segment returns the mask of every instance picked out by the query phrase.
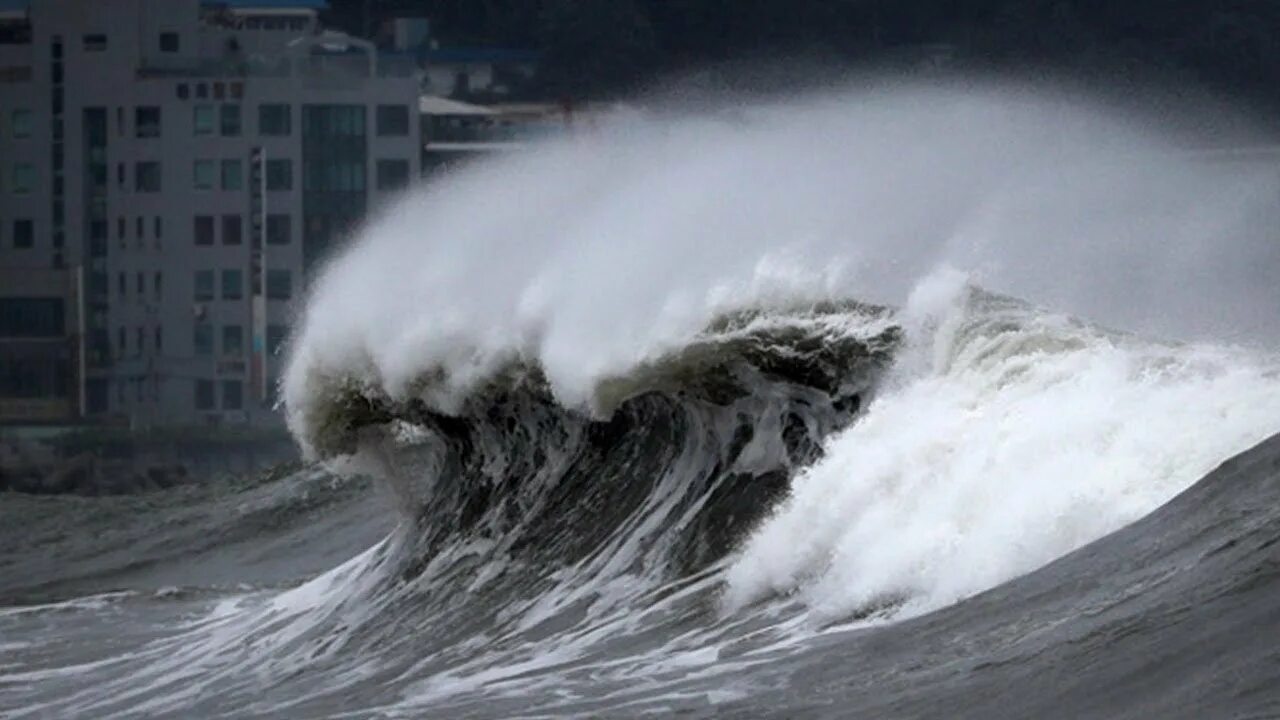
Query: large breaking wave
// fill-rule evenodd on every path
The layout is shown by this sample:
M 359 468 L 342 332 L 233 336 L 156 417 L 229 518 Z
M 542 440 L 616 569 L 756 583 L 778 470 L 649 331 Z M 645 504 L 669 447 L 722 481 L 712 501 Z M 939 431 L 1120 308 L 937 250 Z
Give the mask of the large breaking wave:
M 839 676 L 880 677 L 870 663 L 839 669 L 837 648 L 859 642 L 848 629 L 900 625 L 1021 576 L 1152 512 L 1225 460 L 1275 433 L 1280 412 L 1280 364 L 1268 350 L 1280 289 L 1258 268 L 1275 267 L 1276 245 L 1266 230 L 1280 181 L 1260 169 L 1179 153 L 1145 126 L 1020 91 L 908 89 L 856 93 L 691 117 L 618 116 L 605 130 L 474 167 L 406 196 L 332 261 L 309 297 L 282 386 L 289 424 L 306 452 L 342 471 L 374 474 L 396 500 L 400 525 L 383 543 L 294 590 L 246 593 L 152 640 L 118 665 L 87 669 L 92 688 L 25 698 L 33 712 L 224 712 L 231 707 L 270 716 L 612 715 L 729 705 L 759 715 L 786 714 L 752 699 L 805 681 L 780 675 L 803 655 L 827 653 Z M 1069 623 L 994 614 L 1009 644 Z M 902 674 L 934 661 L 901 660 Z M 972 622 L 947 637 L 979 633 Z M 814 696 L 842 702 L 830 686 Z

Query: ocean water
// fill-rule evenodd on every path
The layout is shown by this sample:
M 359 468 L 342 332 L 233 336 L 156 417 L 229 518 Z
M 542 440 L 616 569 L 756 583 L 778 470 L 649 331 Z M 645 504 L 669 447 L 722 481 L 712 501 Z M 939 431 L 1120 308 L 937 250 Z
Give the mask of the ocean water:
M 312 290 L 292 341 L 281 395 L 289 426 L 312 464 L 294 473 L 136 498 L 0 498 L 0 710 L 8 717 L 1154 717 L 1264 716 L 1280 712 L 1280 651 L 1276 649 L 1280 471 L 1280 381 L 1276 217 L 1280 174 L 1259 164 L 1211 162 L 1180 150 L 1158 126 L 1023 89 L 911 87 L 833 93 L 699 114 L 623 112 L 597 131 L 472 166 L 405 195 L 331 257 Z

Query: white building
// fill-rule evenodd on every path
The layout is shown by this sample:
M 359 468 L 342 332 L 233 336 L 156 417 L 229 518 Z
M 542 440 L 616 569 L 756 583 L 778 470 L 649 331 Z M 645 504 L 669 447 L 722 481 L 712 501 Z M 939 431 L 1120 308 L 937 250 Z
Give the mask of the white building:
M 418 78 L 402 64 L 383 64 L 369 43 L 319 29 L 316 15 L 324 0 L 29 0 L 0 0 L 0 268 L 61 269 L 80 280 L 79 309 L 59 317 L 75 318 L 73 404 L 83 417 L 126 419 L 135 424 L 210 422 L 273 422 L 270 407 L 281 360 L 277 353 L 309 275 L 366 213 L 419 174 Z M 25 298 L 10 293 L 8 309 L 21 309 Z M 4 395 L 5 367 L 0 363 L 0 398 Z

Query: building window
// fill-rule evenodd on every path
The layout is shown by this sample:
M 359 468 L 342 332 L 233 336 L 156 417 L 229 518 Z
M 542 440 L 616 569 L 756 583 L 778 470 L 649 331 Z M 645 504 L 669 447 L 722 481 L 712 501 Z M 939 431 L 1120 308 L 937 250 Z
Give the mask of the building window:
M 213 94 L 214 98 L 219 100 L 224 99 L 225 91 L 225 87 L 224 83 L 220 82 L 214 82 L 213 85 Z
M 198 104 L 193 106 L 193 134 L 198 136 L 201 135 L 211 135 L 214 131 L 214 109 L 212 105 L 204 104 Z M 204 88 L 203 84 L 197 87 Z
M 18 139 L 30 137 L 32 125 L 32 114 L 30 110 L 26 109 L 14 109 L 11 114 L 11 133 L 12 137 Z
M 194 238 L 196 246 L 210 246 L 214 244 L 214 216 L 195 216 L 194 221 Z
M 241 355 L 243 352 L 243 335 L 241 325 L 224 325 L 222 329 L 222 355 Z
M 127 351 L 127 339 L 126 328 L 122 326 L 117 328 L 117 347 L 119 356 L 124 356 Z M 124 381 L 121 381 L 119 397 L 122 401 L 124 398 Z
M 119 272 L 117 286 L 119 295 L 123 297 L 127 294 L 127 275 L 123 272 Z
M 135 221 L 135 230 L 136 238 L 140 241 L 144 239 L 145 235 L 145 220 L 142 216 L 138 216 Z
M 17 219 L 13 221 L 13 246 L 18 249 L 31 249 L 34 245 L 34 224 L 32 219 Z
M 154 328 L 154 345 L 156 353 L 159 354 L 163 353 L 163 334 L 161 325 Z
M 205 83 L 197 83 L 195 93 L 196 97 L 200 99 L 208 99 L 208 85 Z
M 223 104 L 220 110 L 221 132 L 222 136 L 239 136 L 241 131 L 241 106 L 237 104 Z
M 229 159 L 221 161 L 221 184 L 222 190 L 226 191 L 241 190 L 243 187 L 243 181 L 242 164 L 240 160 Z
M 145 274 L 139 271 L 136 275 L 136 292 L 140 299 L 145 293 Z
M 238 380 L 224 380 L 222 383 L 222 406 L 224 410 L 241 410 L 243 406 L 242 382 Z
M 117 238 L 121 241 L 121 245 L 123 246 L 123 242 L 126 238 L 127 230 L 126 232 L 127 224 L 126 219 L 122 216 L 117 218 Z
M 176 93 L 179 100 L 187 100 L 190 96 L 190 86 L 186 83 L 179 83 L 176 87 Z
M 195 408 L 198 410 L 214 410 L 214 385 L 213 381 L 207 380 L 195 380 Z
M 266 239 L 268 244 L 273 245 L 285 245 L 289 243 L 291 239 L 291 216 L 287 214 L 271 214 L 267 216 L 266 229 Z
M 162 32 L 159 36 L 159 47 L 161 52 L 170 53 L 178 53 L 180 46 L 179 35 L 175 32 Z
M 0 337 L 13 338 L 53 338 L 62 337 L 65 331 L 65 304 L 61 298 L 40 298 L 6 297 L 0 299 Z
M 162 283 L 163 277 L 161 271 L 155 271 L 153 275 L 153 294 L 157 300 L 161 298 L 162 294 Z
M 12 192 L 15 194 L 28 194 L 32 192 L 35 184 L 35 171 L 34 166 L 28 163 L 16 163 L 13 168 L 13 173 Z
M 224 215 L 222 218 L 222 243 L 225 245 L 240 245 L 242 242 L 242 221 L 240 215 Z
M 288 191 L 292 189 L 292 164 L 290 159 L 269 159 L 266 163 L 266 190 L 271 191 Z
M 409 183 L 409 162 L 405 160 L 396 160 L 378 160 L 376 166 L 376 186 L 378 190 L 389 191 L 403 189 Z
M 152 138 L 159 137 L 161 133 L 161 111 L 159 107 L 153 106 L 140 106 L 135 109 L 135 137 L 140 138 Z
M 194 277 L 194 299 L 197 301 L 209 301 L 214 299 L 214 272 L 211 270 L 200 270 L 195 272 Z
M 104 34 L 85 34 L 82 39 L 83 43 L 83 49 L 87 52 L 98 52 L 105 51 L 107 47 L 107 36 Z
M 135 163 L 135 191 L 142 193 L 153 193 L 160 192 L 161 186 L 161 167 L 159 162 L 149 161 Z
M 229 85 L 229 93 L 231 98 L 235 99 L 239 99 L 243 98 L 244 90 L 244 86 L 243 82 L 237 81 L 232 81 Z
M 142 354 L 145 350 L 145 329 L 141 326 L 136 328 L 135 335 L 135 350 L 137 354 Z M 139 396 L 141 395 L 141 391 L 139 388 Z
M 286 104 L 264 104 L 259 106 L 259 134 L 265 136 L 288 136 L 291 132 L 291 107 Z
M 268 269 L 266 277 L 267 285 L 267 295 L 269 299 L 280 300 L 288 300 L 291 296 L 291 276 L 289 270 L 272 269 Z
M 213 354 L 213 325 L 206 323 L 197 323 L 194 327 L 194 353 L 198 356 L 209 356 Z
M 271 355 L 278 355 L 281 351 L 284 345 L 287 335 L 287 328 L 282 325 L 267 325 L 266 334 L 267 352 Z
M 366 107 L 361 105 L 322 105 L 320 106 L 309 106 L 304 109 L 303 132 L 304 136 L 320 137 L 343 136 L 365 136 Z
M 378 105 L 376 111 L 376 132 L 378 136 L 403 136 L 408 135 L 409 125 L 409 116 L 408 107 L 403 105 Z
M 243 284 L 241 271 L 237 269 L 226 269 L 222 271 L 222 299 L 227 300 L 237 300 L 243 298 Z
M 215 168 L 215 164 L 213 160 L 204 159 L 194 161 L 193 170 L 193 187 L 197 190 L 210 190 L 214 188 Z
M 162 219 L 160 216 L 155 216 L 153 222 L 153 234 L 155 239 L 158 240 L 163 237 L 162 228 L 163 230 Z

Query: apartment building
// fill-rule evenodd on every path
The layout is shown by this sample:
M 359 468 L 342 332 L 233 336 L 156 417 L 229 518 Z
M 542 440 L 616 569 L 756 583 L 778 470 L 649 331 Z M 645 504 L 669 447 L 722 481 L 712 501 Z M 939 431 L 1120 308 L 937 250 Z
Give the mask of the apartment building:
M 379 55 L 370 43 L 318 27 L 319 0 L 29 0 L 0 0 L 0 267 L 67 273 L 49 287 L 83 287 L 74 297 L 79 333 L 66 348 L 78 367 L 68 375 L 81 417 L 125 420 L 143 426 L 164 423 L 270 423 L 281 348 L 309 277 L 362 218 L 420 174 L 418 100 L 420 80 L 412 66 Z

